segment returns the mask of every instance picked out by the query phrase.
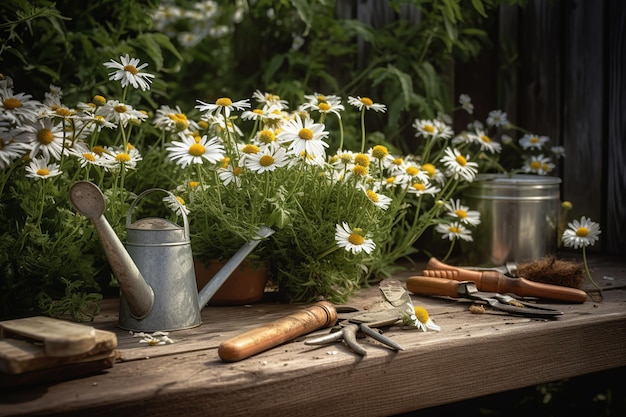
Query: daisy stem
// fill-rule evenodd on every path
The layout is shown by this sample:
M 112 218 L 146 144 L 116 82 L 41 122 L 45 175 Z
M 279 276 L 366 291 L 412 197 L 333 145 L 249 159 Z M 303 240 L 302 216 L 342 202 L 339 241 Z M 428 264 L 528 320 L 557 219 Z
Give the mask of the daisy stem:
M 343 146 L 344 138 L 344 134 L 342 121 L 340 116 L 338 114 L 337 116 L 339 125 L 340 133 L 340 142 L 338 150 L 342 150 Z
M 447 253 L 446 254 L 442 259 L 441 262 L 446 262 L 447 260 L 450 256 L 451 255 L 457 239 L 455 238 L 454 237 L 451 241 L 450 246 Z
M 589 279 L 594 286 L 598 291 L 600 294 L 601 299 L 603 297 L 602 290 L 597 284 L 592 277 L 589 270 L 588 265 L 586 254 L 586 246 L 583 245 L 582 250 L 583 262 L 586 274 Z
M 340 248 L 339 247 L 339 246 L 335 244 L 334 245 L 320 254 L 316 257 L 316 260 L 320 260 Z
M 363 108 L 361 112 L 361 153 L 365 152 L 364 151 L 365 143 L 365 106 L 363 106 Z

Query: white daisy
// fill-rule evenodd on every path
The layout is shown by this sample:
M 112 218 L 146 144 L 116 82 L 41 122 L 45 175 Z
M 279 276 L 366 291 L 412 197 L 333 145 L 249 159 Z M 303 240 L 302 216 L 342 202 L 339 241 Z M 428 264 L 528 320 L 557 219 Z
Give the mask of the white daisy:
M 333 113 L 339 118 L 341 118 L 340 112 L 345 110 L 345 107 L 342 105 L 339 97 L 335 95 L 324 95 L 316 93 L 313 95 L 306 95 L 304 96 L 308 101 L 300 106 L 300 110 L 307 111 L 317 111 L 324 114 Z
M 502 126 L 506 126 L 508 123 L 507 113 L 506 113 L 501 110 L 493 110 L 489 112 L 486 122 L 488 126 L 495 126 L 497 127 Z
M 474 106 L 469 95 L 465 94 L 461 94 L 459 97 L 459 103 L 461 106 L 463 110 L 464 110 L 469 114 L 473 114 L 474 108 Z
M 187 215 L 189 214 L 189 210 L 186 205 L 184 200 L 182 197 L 175 195 L 169 194 L 161 200 L 166 203 L 167 203 L 169 208 L 178 216 Z
M 273 107 L 277 107 L 282 110 L 288 108 L 288 101 L 282 99 L 278 96 L 274 94 L 268 93 L 267 92 L 263 93 L 259 90 L 256 90 L 253 94 L 253 98 L 259 103 L 263 105 L 264 108 Z
M 223 159 L 225 154 L 225 150 L 219 138 L 215 137 L 208 139 L 207 135 L 200 137 L 181 133 L 178 135 L 181 141 L 173 141 L 166 145 L 167 150 L 170 160 L 174 161 L 183 168 L 191 164 L 202 164 L 205 160 L 211 163 L 215 163 Z
M 33 158 L 41 154 L 50 159 L 60 160 L 63 147 L 64 136 L 63 135 L 63 127 L 61 123 L 54 124 L 51 119 L 40 119 L 23 126 L 24 133 L 24 139 L 28 142 L 27 145 L 30 150 L 29 157 Z
M 445 207 L 448 215 L 456 219 L 462 223 L 474 226 L 480 224 L 480 211 L 470 210 L 468 206 L 461 205 L 461 200 L 457 199 L 455 200 L 451 200 L 446 203 Z
M 155 116 L 152 122 L 156 127 L 169 132 L 180 132 L 189 129 L 194 130 L 198 130 L 197 124 L 190 122 L 187 117 L 182 111 L 179 106 L 172 108 L 166 105 L 162 105 L 156 112 Z
M 232 183 L 239 188 L 241 185 L 241 179 L 240 177 L 244 170 L 240 167 L 235 167 L 231 164 L 228 164 L 226 167 L 218 169 L 218 175 L 223 184 L 227 186 Z
M 215 103 L 207 103 L 200 100 L 196 100 L 199 105 L 195 106 L 200 112 L 205 112 L 209 115 L 219 115 L 222 111 L 225 118 L 229 118 L 231 111 L 235 110 L 242 111 L 250 107 L 249 99 L 241 100 L 234 102 L 229 98 L 225 97 L 217 99 Z
M 325 156 L 325 150 L 329 145 L 323 139 L 328 136 L 328 132 L 324 130 L 324 124 L 315 123 L 310 119 L 304 119 L 299 116 L 285 123 L 282 130 L 278 135 L 278 138 L 281 143 L 290 143 L 289 150 L 294 154 L 299 155 L 303 152 L 307 154 L 311 154 L 318 157 Z
M 339 247 L 343 248 L 347 251 L 356 254 L 363 252 L 370 254 L 376 247 L 375 243 L 370 239 L 366 239 L 363 235 L 363 231 L 359 228 L 351 229 L 347 223 L 343 221 L 342 225 L 336 224 L 336 230 L 335 239 Z
M 31 161 L 26 168 L 26 177 L 38 179 L 44 179 L 56 176 L 62 174 L 59 168 L 59 165 L 55 163 L 50 163 L 48 156 L 44 155 L 39 157 L 31 160 Z
M 112 169 L 118 169 L 122 167 L 122 166 L 128 169 L 135 169 L 138 162 L 142 160 L 142 158 L 139 152 L 136 148 L 132 148 L 127 151 L 119 149 L 108 148 L 107 151 L 102 154 L 102 158 L 104 158 L 105 166 Z
M 0 83 L 0 120 L 5 120 L 15 124 L 28 122 L 34 120 L 37 114 L 37 110 L 41 105 L 40 101 L 32 100 L 32 96 L 24 93 L 20 93 L 14 94 L 13 89 L 8 87 L 6 80 Z
M 451 176 L 456 180 L 461 178 L 469 182 L 473 181 L 478 171 L 478 164 L 474 162 L 469 162 L 469 155 L 464 156 L 456 149 L 446 148 L 444 157 L 440 160 L 449 171 Z
M 358 96 L 356 97 L 348 96 L 348 103 L 356 107 L 359 111 L 363 111 L 363 109 L 372 110 L 379 112 L 386 112 L 386 106 L 382 104 L 374 103 L 370 98 L 366 97 L 362 97 Z
M 459 222 L 453 222 L 449 223 L 441 223 L 436 226 L 435 230 L 442 234 L 442 240 L 447 238 L 452 241 L 456 239 L 459 239 L 471 242 L 473 239 L 471 235 L 471 231 L 464 226 Z
M 525 134 L 519 141 L 520 146 L 525 150 L 532 149 L 542 150 L 543 145 L 549 141 L 549 137 L 545 136 L 540 136 L 532 134 Z
M 7 168 L 16 160 L 24 155 L 27 151 L 27 146 L 20 138 L 24 131 L 13 129 L 0 129 L 0 170 L 3 170 Z
M 418 306 L 412 307 L 414 306 L 410 305 L 409 306 L 411 312 L 402 317 L 402 320 L 405 325 L 413 326 L 422 331 L 432 330 L 433 331 L 440 331 L 441 327 L 435 324 L 428 312 L 425 308 Z
M 526 159 L 522 167 L 522 171 L 526 173 L 532 173 L 540 175 L 546 175 L 552 171 L 556 167 L 552 162 L 551 158 L 541 154 L 539 155 L 532 155 Z
M 108 62 L 104 63 L 103 65 L 108 68 L 117 69 L 109 74 L 109 80 L 116 81 L 120 81 L 123 88 L 130 84 L 136 89 L 140 88 L 145 91 L 150 89 L 150 84 L 155 75 L 140 71 L 149 65 L 146 63 L 139 65 L 140 61 L 138 58 L 130 58 L 128 53 L 124 56 L 119 56 L 121 62 L 118 62 L 112 59 Z
M 563 232 L 562 239 L 563 242 L 566 247 L 572 247 L 575 249 L 582 247 L 593 246 L 599 239 L 601 231 L 598 223 L 592 221 L 584 216 L 579 220 L 581 221 L 575 220 L 569 223 L 568 224 L 568 228 Z
M 96 111 L 96 116 L 102 116 L 107 121 L 120 125 L 120 124 L 125 128 L 129 122 L 135 120 L 142 121 L 148 118 L 146 113 L 136 110 L 130 105 L 122 103 L 117 100 L 108 100 L 104 105 L 99 107 Z
M 105 160 L 97 153 L 92 150 L 89 150 L 84 144 L 79 144 L 69 151 L 70 153 L 76 157 L 79 161 L 81 167 L 84 168 L 90 165 L 100 166 L 104 166 Z
M 493 154 L 501 152 L 502 148 L 501 144 L 495 142 L 482 130 L 477 130 L 475 135 L 470 136 L 475 136 L 475 140 L 480 146 L 480 151 L 487 151 Z
M 384 210 L 388 209 L 393 199 L 389 197 L 382 194 L 380 194 L 375 191 L 371 189 L 367 189 L 361 185 L 360 189 L 361 188 L 369 200 L 376 206 Z
M 288 162 L 285 148 L 278 146 L 267 146 L 258 152 L 253 154 L 249 154 L 245 161 L 245 166 L 253 172 L 260 173 L 267 171 L 273 171 L 279 167 L 285 166 Z
M 416 195 L 418 197 L 424 195 L 434 195 L 438 193 L 441 189 L 433 185 L 428 181 L 423 182 L 417 181 L 416 182 L 412 182 L 406 185 L 408 187 L 407 190 L 408 193 Z

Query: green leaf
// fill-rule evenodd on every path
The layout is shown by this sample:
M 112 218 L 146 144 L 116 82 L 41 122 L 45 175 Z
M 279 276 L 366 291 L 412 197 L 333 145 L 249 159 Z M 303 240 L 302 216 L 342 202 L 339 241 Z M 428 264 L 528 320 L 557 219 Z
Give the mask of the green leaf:
M 306 0 L 291 0 L 293 7 L 295 7 L 301 20 L 305 23 L 306 27 L 305 32 L 304 30 L 303 36 L 307 36 L 312 25 L 313 19 L 313 12 L 308 1 Z
M 475 10 L 482 16 L 486 18 L 487 17 L 488 17 L 483 5 L 482 0 L 472 0 L 472 4 Z

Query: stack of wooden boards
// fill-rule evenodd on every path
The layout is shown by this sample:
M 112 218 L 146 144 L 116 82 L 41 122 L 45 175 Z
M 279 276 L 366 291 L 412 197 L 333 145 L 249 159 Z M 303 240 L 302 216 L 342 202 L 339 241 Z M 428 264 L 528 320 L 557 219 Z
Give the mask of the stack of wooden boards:
M 117 338 L 115 333 L 99 330 L 87 325 L 41 316 L 0 321 L 0 388 L 8 388 L 70 379 L 97 372 L 112 367 L 117 357 Z

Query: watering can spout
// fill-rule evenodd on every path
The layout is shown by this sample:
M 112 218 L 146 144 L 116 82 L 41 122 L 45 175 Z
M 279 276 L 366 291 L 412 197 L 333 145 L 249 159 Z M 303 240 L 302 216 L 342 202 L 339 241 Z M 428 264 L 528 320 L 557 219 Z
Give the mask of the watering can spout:
M 255 248 L 262 240 L 270 236 L 274 233 L 274 230 L 268 227 L 262 226 L 257 232 L 257 236 L 256 238 L 245 243 L 227 262 L 207 284 L 200 291 L 198 295 L 198 301 L 200 310 L 206 306 L 206 305 L 221 286 L 232 273 Z
M 128 304 L 131 315 L 138 319 L 145 317 L 152 309 L 154 301 L 154 291 L 144 278 L 124 246 L 104 216 L 105 206 L 104 196 L 98 187 L 89 181 L 80 181 L 73 184 L 70 189 L 70 200 L 79 213 L 92 220 L 112 270 L 119 284 L 120 289 Z

